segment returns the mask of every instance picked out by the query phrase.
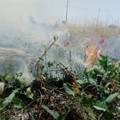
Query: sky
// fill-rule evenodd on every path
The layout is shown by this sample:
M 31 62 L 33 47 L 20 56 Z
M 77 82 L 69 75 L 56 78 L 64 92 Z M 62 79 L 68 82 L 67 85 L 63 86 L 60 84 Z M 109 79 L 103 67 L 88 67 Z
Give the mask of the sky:
M 66 15 L 66 6 L 67 0 L 4 0 L 0 0 L 0 23 L 9 24 L 18 24 L 23 21 L 27 23 L 27 21 L 28 23 L 31 15 L 37 23 L 50 23 L 55 24 L 56 22 L 59 23 L 63 21 L 65 21 Z M 94 22 L 98 21 L 103 22 L 106 24 L 119 24 L 120 22 L 120 14 L 119 16 L 120 10 L 120 0 L 68 0 L 69 1 L 68 8 L 68 22 L 71 23 L 86 23 L 91 21 Z

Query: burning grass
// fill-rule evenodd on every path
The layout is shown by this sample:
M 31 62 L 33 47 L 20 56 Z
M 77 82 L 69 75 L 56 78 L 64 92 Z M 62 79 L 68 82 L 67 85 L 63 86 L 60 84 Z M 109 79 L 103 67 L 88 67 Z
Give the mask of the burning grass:
M 84 74 L 82 79 L 79 79 L 76 74 L 67 68 L 62 64 L 55 64 L 51 65 L 49 69 L 53 69 L 55 71 L 56 75 L 55 74 L 48 78 L 48 76 L 42 67 L 42 65 L 37 63 L 38 69 L 40 70 L 35 80 L 28 86 L 18 80 L 20 76 L 21 78 L 21 74 L 18 74 L 10 79 L 10 76 L 1 76 L 1 78 L 4 78 L 5 88 L 1 97 L 1 119 L 6 119 L 10 118 L 15 120 L 18 119 L 32 119 L 39 120 L 37 119 L 50 120 L 56 119 L 61 120 L 70 120 L 71 118 L 74 120 L 86 120 L 91 119 L 95 120 L 100 119 L 110 120 L 115 120 L 119 119 L 119 109 L 118 109 L 120 105 L 119 100 L 119 76 L 120 72 L 119 68 L 120 64 L 111 62 L 106 66 L 103 65 L 109 62 L 107 56 L 100 56 L 103 58 L 99 60 L 100 63 L 97 68 L 89 68 L 84 70 Z
M 69 25 L 68 30 L 66 34 L 62 36 L 59 42 L 57 35 L 49 46 L 39 58 L 40 59 L 35 59 L 30 63 L 28 71 L 32 76 L 32 82 L 28 84 L 24 83 L 23 77 L 24 73 L 16 73 L 15 69 L 12 70 L 15 72 L 10 73 L 11 69 L 6 73 L 0 73 L 0 82 L 4 83 L 4 89 L 0 84 L 0 120 L 8 119 L 13 120 L 22 119 L 26 120 L 29 119 L 36 120 L 40 119 L 45 120 L 54 120 L 52 119 L 62 120 L 116 120 L 120 119 L 120 70 L 120 64 L 119 60 L 112 58 L 112 54 L 108 57 L 109 54 L 107 50 L 107 43 L 111 36 L 118 36 L 120 30 L 116 28 L 97 26 L 78 27 Z M 15 49 L 13 50 L 9 49 L 14 52 L 22 54 L 23 52 L 16 51 Z M 115 58 L 119 58 L 118 53 Z M 114 54 L 113 50 L 109 51 Z M 6 49 L 1 48 L 2 51 Z M 102 55 L 104 53 L 107 55 Z M 53 47 L 53 49 L 50 48 Z M 15 63 L 15 61 L 12 62 Z
M 8 74 L 0 74 L 0 81 L 5 83 L 4 89 L 1 90 L 0 101 L 0 114 L 1 120 L 8 119 L 12 120 L 23 119 L 25 120 L 30 119 L 39 120 L 37 119 L 50 120 L 56 119 L 59 120 L 101 120 L 118 120 L 120 117 L 120 102 L 119 104 L 120 96 L 120 62 L 112 60 L 107 56 L 99 54 L 100 49 L 97 49 L 96 45 L 91 45 L 86 48 L 86 58 L 84 62 L 88 64 L 89 62 L 89 66 L 83 66 L 81 71 L 77 71 L 72 68 L 72 58 L 71 60 L 72 52 L 70 48 L 69 55 L 69 67 L 65 67 L 64 63 L 53 61 L 55 62 L 46 61 L 46 56 L 51 48 L 55 43 L 58 37 L 54 37 L 54 41 L 50 45 L 45 51 L 41 57 L 40 56 L 38 60 L 34 60 L 30 65 L 29 69 L 34 78 L 33 82 L 28 85 L 21 81 L 22 73 Z M 67 42 L 63 44 L 64 47 L 68 47 L 71 45 Z M 87 41 L 91 41 L 91 39 L 87 39 Z M 103 40 L 100 41 L 104 42 Z M 84 46 L 84 44 L 81 45 Z

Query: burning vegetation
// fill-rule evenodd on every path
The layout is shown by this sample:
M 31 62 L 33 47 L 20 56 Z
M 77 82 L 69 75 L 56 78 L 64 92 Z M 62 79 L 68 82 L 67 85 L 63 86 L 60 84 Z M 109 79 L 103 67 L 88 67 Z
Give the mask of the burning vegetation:
M 73 38 L 74 35 L 71 35 L 69 41 L 65 41 L 61 46 L 58 41 L 56 44 L 58 38 L 59 37 L 55 36 L 53 41 L 40 57 L 37 59 L 32 61 L 29 66 L 29 71 L 33 77 L 33 81 L 27 85 L 22 79 L 22 73 L 17 73 L 11 74 L 7 73 L 5 74 L 1 73 L 0 76 L 0 119 L 20 120 L 21 119 L 27 120 L 28 119 L 39 120 L 37 119 L 44 120 L 54 120 L 52 119 L 61 120 L 116 120 L 120 119 L 120 61 L 113 59 L 106 55 L 102 55 L 102 45 L 105 41 L 102 37 L 96 44 L 93 40 L 93 38 L 85 37 L 80 45 L 77 39 L 81 38 L 79 34 L 75 40 Z M 59 61 L 50 61 L 50 56 L 51 56 L 50 52 L 60 54 L 62 53 L 63 56 L 69 58 L 66 60 L 68 64 Z M 83 56 L 83 63 L 80 67 L 80 63 L 76 65 L 82 69 L 75 69 L 75 63 L 71 60 L 74 60 L 74 55 L 79 55 L 79 57 Z M 68 54 L 64 55 L 64 51 L 68 48 Z M 55 48 L 57 44 L 57 47 L 51 51 L 51 47 Z M 61 50 L 60 53 L 56 49 Z M 79 53 L 78 47 L 81 51 Z M 82 54 L 80 53 L 82 50 Z

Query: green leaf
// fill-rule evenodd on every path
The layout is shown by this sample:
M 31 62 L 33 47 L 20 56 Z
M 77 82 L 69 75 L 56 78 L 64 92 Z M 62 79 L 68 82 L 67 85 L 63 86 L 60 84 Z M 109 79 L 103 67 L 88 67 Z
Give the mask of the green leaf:
M 84 80 L 77 80 L 78 85 L 79 84 L 83 84 L 88 83 Z
M 117 96 L 120 101 L 120 95 Z
M 112 64 L 110 65 L 109 66 L 108 64 L 107 69 L 112 72 L 115 68 L 116 67 Z
M 116 87 L 120 89 L 120 85 L 118 84 Z
M 106 111 L 105 110 L 104 115 L 105 120 L 113 120 L 114 117 L 112 112 L 108 111 Z
M 108 103 L 113 101 L 119 94 L 120 93 L 115 93 L 111 94 L 111 95 L 107 97 L 106 102 Z
M 42 104 L 42 108 L 47 111 L 50 115 L 52 115 L 54 119 L 56 119 L 60 116 L 59 113 L 48 108 L 47 106 L 43 105 Z
M 93 79 L 89 79 L 90 84 L 97 85 L 97 82 Z
M 18 108 L 23 108 L 24 106 L 24 104 L 22 100 L 16 97 L 14 97 L 12 102 L 14 103 L 14 107 L 20 109 Z
M 111 85 L 111 82 L 108 82 L 105 86 L 106 89 L 107 87 L 108 89 L 109 85 Z
M 102 66 L 104 70 L 107 70 L 108 58 L 108 56 L 100 55 L 101 56 L 101 60 L 99 60 L 100 65 Z
M 105 71 L 107 68 L 107 61 L 99 60 L 100 65 L 102 66 Z
M 102 107 L 98 106 L 94 106 L 96 105 L 92 106 L 97 110 L 102 111 L 106 111 L 106 109 Z
M 74 88 L 69 84 L 68 83 L 64 83 L 63 85 L 66 92 L 70 95 L 71 95 L 75 96 L 75 92 L 76 92 Z
M 0 110 L 2 110 L 6 107 L 7 107 L 9 103 L 11 103 L 15 96 L 15 95 L 19 90 L 20 89 L 16 89 L 7 97 L 6 97 L 2 104 L 3 105 L 1 109 Z
M 101 53 L 100 57 L 103 59 L 101 60 L 108 61 L 108 56 L 102 55 Z
M 106 104 L 101 102 L 97 103 L 94 105 L 92 106 L 97 110 L 102 111 L 106 111 L 108 108 Z

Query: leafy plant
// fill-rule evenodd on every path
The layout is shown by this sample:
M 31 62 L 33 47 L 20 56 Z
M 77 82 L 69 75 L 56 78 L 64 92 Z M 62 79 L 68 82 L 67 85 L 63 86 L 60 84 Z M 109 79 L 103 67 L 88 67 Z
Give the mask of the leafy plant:
M 108 118 L 111 119 L 113 118 L 113 113 L 111 113 L 110 103 L 114 101 L 112 100 L 115 100 L 119 94 L 119 93 L 115 91 L 118 91 L 117 87 L 120 83 L 119 82 L 119 69 L 120 71 L 119 65 L 115 62 L 111 60 L 110 60 L 108 56 L 101 55 L 101 57 L 98 61 L 97 67 L 96 65 L 95 67 L 88 69 L 90 68 L 85 68 L 85 70 L 84 74 L 86 79 L 84 80 L 78 80 L 79 85 L 83 87 L 84 87 L 84 91 L 82 97 L 84 103 L 87 103 L 93 107 L 98 111 L 103 111 L 103 115 L 102 116 L 108 120 Z M 88 102 L 91 101 L 89 98 L 89 95 L 92 95 L 93 98 L 96 99 L 91 102 Z M 109 114 L 112 117 L 110 118 L 109 118 Z M 87 100 L 88 98 L 88 101 Z
M 74 88 L 68 83 L 64 83 L 64 85 L 63 85 L 66 92 L 70 95 L 75 96 L 76 92 L 75 88 Z
M 42 108 L 47 111 L 50 115 L 52 115 L 54 119 L 56 119 L 60 116 L 59 113 L 48 108 L 47 106 L 43 105 L 42 104 Z
M 15 98 L 15 94 L 17 93 L 19 89 L 15 89 L 8 97 L 6 97 L 2 103 L 2 106 L 0 110 L 2 110 L 7 107 L 10 103 L 14 102 L 14 100 L 17 101 L 13 98 Z
M 99 119 L 112 120 L 114 116 L 114 111 L 117 107 L 116 101 L 119 100 L 120 76 L 120 64 L 113 61 L 107 56 L 101 55 L 101 58 L 97 62 L 97 66 L 90 68 L 85 68 L 83 73 L 82 72 L 82 77 L 66 67 L 61 63 L 51 62 L 44 59 L 50 46 L 43 55 L 38 61 L 34 61 L 32 65 L 35 71 L 35 80 L 28 86 L 24 85 L 26 84 L 20 80 L 23 73 L 16 73 L 12 75 L 10 74 L 0 74 L 0 81 L 5 83 L 5 87 L 2 98 L 0 99 L 1 115 L 2 117 L 2 111 L 3 111 L 10 107 L 12 108 L 21 109 L 26 106 L 34 107 L 41 110 L 41 117 L 44 117 L 48 112 L 47 116 L 51 115 L 52 119 L 62 120 L 66 119 L 75 118 L 95 120 Z M 32 118 L 34 120 L 34 114 Z M 81 74 L 81 73 L 77 72 L 77 73 Z

